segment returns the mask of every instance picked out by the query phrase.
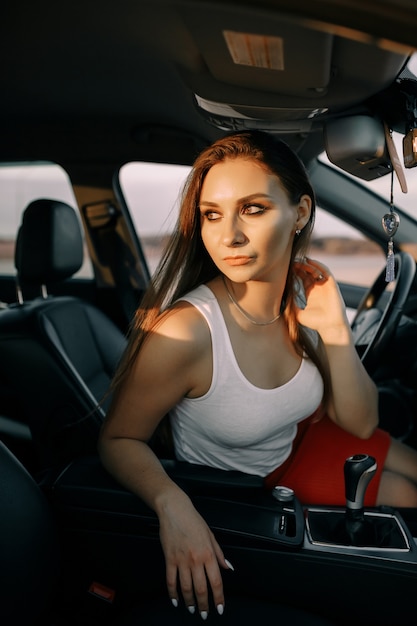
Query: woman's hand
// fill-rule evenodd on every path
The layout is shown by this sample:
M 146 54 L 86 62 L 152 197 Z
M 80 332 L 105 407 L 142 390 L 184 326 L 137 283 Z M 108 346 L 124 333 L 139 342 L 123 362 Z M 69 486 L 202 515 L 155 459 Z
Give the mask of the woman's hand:
M 350 326 L 346 313 L 346 307 L 336 281 L 327 267 L 312 259 L 306 258 L 302 260 L 296 260 L 294 268 L 296 275 L 302 280 L 306 294 L 306 302 L 304 310 L 300 308 L 297 316 L 299 323 L 317 331 L 321 338 L 327 355 L 330 377 L 330 400 L 327 412 L 336 423 L 349 432 L 359 437 L 366 438 L 371 435 L 378 423 L 378 396 L 376 387 L 361 363 L 354 344 Z
M 194 507 L 185 494 L 183 498 L 171 499 L 164 507 L 164 514 L 160 515 L 160 538 L 166 561 L 166 574 L 168 593 L 175 607 L 178 603 L 178 581 L 185 604 L 190 612 L 194 613 L 196 605 L 202 618 L 206 619 L 209 608 L 209 594 L 208 587 L 211 588 L 214 604 L 219 614 L 223 614 L 224 602 L 223 585 L 219 565 L 225 569 L 233 569 L 231 565 L 225 558 L 222 551 L 209 527 Z
M 346 307 L 337 284 L 329 269 L 325 265 L 306 257 L 302 259 L 296 259 L 294 265 L 295 272 L 303 284 L 306 296 L 306 304 L 304 309 L 299 308 L 298 317 L 299 323 L 315 330 L 325 339 L 326 333 L 332 332 L 336 329 L 346 329 L 349 324 L 346 314 Z

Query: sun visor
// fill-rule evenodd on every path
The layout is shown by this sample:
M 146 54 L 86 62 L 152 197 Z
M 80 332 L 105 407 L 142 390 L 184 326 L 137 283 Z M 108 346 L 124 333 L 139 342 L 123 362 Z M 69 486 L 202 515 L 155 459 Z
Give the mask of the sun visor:
M 325 147 L 328 158 L 331 162 L 345 171 L 362 179 L 369 181 L 385 175 L 392 171 L 392 166 L 386 143 L 385 129 L 382 121 L 369 116 L 359 115 L 331 121 L 325 125 L 324 132 Z

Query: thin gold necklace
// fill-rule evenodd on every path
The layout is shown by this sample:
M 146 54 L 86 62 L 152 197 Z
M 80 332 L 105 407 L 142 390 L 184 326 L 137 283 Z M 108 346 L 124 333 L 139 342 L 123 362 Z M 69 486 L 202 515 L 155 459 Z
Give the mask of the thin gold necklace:
M 227 293 L 229 298 L 232 303 L 246 320 L 255 325 L 260 326 L 265 326 L 270 325 L 276 322 L 281 316 L 281 312 L 271 320 L 264 322 L 260 322 L 255 320 L 245 312 L 235 299 L 229 289 L 226 282 L 224 275 L 222 275 L 222 279 Z

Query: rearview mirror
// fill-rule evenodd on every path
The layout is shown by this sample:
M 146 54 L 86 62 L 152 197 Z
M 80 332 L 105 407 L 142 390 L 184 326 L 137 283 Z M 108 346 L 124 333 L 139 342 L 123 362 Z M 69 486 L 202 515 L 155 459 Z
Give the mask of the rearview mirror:
M 360 115 L 334 120 L 328 123 L 324 130 L 325 147 L 329 160 L 335 165 L 349 173 L 362 179 L 369 181 L 385 175 L 392 171 L 392 166 L 386 145 L 384 125 L 382 121 L 369 116 Z

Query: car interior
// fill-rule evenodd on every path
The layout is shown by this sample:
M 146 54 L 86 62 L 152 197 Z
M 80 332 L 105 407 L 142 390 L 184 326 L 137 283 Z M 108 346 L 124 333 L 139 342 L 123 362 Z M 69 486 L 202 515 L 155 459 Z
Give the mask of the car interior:
M 340 263 L 339 286 L 349 312 L 356 349 L 379 390 L 380 425 L 393 436 L 417 450 L 417 203 L 417 61 L 417 6 L 406 0 L 316 0 L 153 0 L 54 4 L 48 0 L 40 4 L 18 1 L 3 8 L 0 29 L 4 61 L 0 121 L 0 517 L 1 623 L 39 626 L 188 624 L 201 618 L 169 603 L 157 515 L 106 473 L 97 453 L 97 439 L 111 399 L 110 382 L 126 345 L 131 319 L 153 274 L 153 250 L 163 248 L 167 232 L 145 229 L 162 203 L 165 219 L 172 209 L 171 202 L 156 195 L 169 186 L 165 166 L 187 172 L 201 149 L 234 130 L 260 129 L 281 137 L 300 157 L 308 171 L 321 211 L 360 235 L 356 239 L 316 236 L 313 252 Z M 208 622 L 234 624 L 379 625 L 416 623 L 417 508 L 363 507 L 363 497 L 374 470 L 359 448 L 345 465 L 346 507 L 311 506 L 281 485 L 269 491 L 260 477 L 177 461 L 172 447 L 157 434 L 151 444 L 167 473 L 189 494 L 236 568 L 224 574 L 226 609 L 223 617 L 210 610 Z M 39 176 L 49 165 L 59 166 L 70 192 L 65 196 L 49 185 L 19 178 L 11 193 L 5 181 L 17 169 Z M 143 164 L 159 167 L 155 179 L 137 174 Z M 131 164 L 134 168 L 131 196 L 124 181 Z M 393 280 L 386 280 L 391 248 Z M 345 263 L 354 277 L 345 279 Z

